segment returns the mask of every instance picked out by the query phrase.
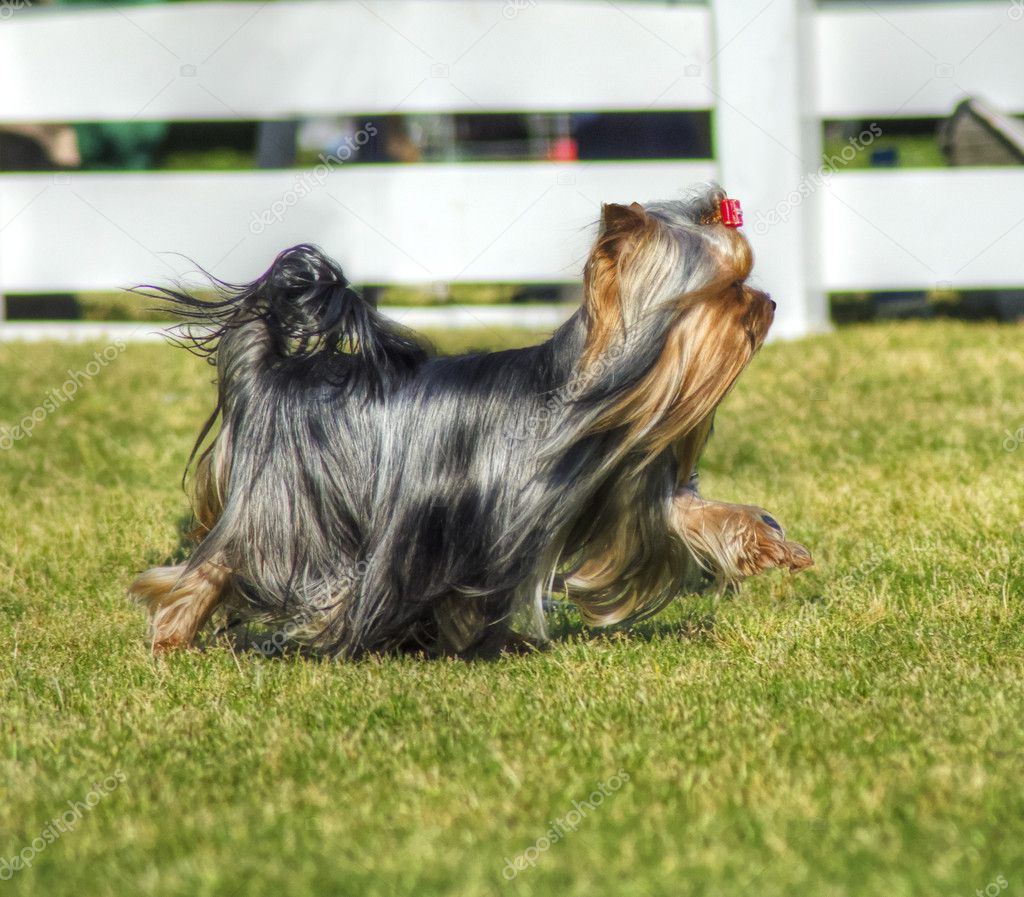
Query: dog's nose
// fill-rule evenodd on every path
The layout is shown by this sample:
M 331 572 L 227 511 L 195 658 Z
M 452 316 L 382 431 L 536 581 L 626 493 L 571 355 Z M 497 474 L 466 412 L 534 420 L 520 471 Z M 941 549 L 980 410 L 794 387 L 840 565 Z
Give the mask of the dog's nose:
M 777 309 L 777 304 L 774 300 L 769 297 L 768 296 L 768 301 L 772 307 L 773 310 Z

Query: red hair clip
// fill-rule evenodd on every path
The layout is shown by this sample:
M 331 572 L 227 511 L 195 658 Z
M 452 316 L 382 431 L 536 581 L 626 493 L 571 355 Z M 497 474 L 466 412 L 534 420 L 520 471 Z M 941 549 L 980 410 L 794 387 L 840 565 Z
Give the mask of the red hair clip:
M 736 228 L 743 226 L 743 215 L 739 200 L 735 199 L 723 199 L 720 204 L 720 214 L 721 222 L 725 227 Z

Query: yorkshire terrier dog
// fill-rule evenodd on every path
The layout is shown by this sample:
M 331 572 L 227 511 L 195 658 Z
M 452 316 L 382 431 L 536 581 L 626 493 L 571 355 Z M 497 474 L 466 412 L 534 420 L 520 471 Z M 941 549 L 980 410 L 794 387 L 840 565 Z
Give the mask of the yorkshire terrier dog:
M 597 240 L 584 267 L 584 304 L 545 344 L 517 350 L 434 358 L 420 339 L 385 318 L 350 286 L 340 268 L 310 244 L 284 250 L 264 275 L 244 287 L 214 281 L 219 295 L 213 301 L 159 287 L 148 293 L 171 301 L 184 320 L 179 338 L 218 367 L 218 403 L 195 444 L 195 549 L 185 563 L 144 571 L 130 587 L 130 594 L 148 609 L 153 650 L 189 645 L 218 608 L 231 619 L 286 624 L 299 642 L 319 652 L 347 657 L 399 650 L 470 656 L 544 640 L 544 599 L 557 585 L 591 625 L 627 623 L 649 617 L 711 574 L 723 587 L 772 568 L 803 569 L 812 559 L 762 508 L 707 500 L 699 495 L 696 466 L 711 431 L 716 409 L 765 339 L 776 307 L 768 295 L 746 284 L 753 260 L 735 201 L 711 184 L 678 201 L 604 206 Z

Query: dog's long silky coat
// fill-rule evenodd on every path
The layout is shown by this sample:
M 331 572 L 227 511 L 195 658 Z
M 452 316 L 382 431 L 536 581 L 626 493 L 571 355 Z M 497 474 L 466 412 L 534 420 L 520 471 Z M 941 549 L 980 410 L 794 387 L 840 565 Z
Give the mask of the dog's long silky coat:
M 175 290 L 159 290 L 187 321 L 188 342 L 217 361 L 219 401 L 196 446 L 221 422 L 196 464 L 196 549 L 185 564 L 145 571 L 129 592 L 148 607 L 154 649 L 189 644 L 218 607 L 236 617 L 287 622 L 308 645 L 341 656 L 402 649 L 461 654 L 491 653 L 518 639 L 543 639 L 542 600 L 557 575 L 589 624 L 610 624 L 653 615 L 708 571 L 727 584 L 772 567 L 804 568 L 811 559 L 761 508 L 706 501 L 697 493 L 695 469 L 719 404 L 766 337 L 775 306 L 768 296 L 746 285 L 753 258 L 743 234 L 717 221 L 722 189 L 709 185 L 682 201 L 604 206 L 599 236 L 586 264 L 583 307 L 545 343 L 526 349 L 433 358 L 415 336 L 390 322 L 351 287 L 338 266 L 309 244 L 284 251 L 260 279 L 241 287 L 218 284 L 220 299 L 208 302 Z

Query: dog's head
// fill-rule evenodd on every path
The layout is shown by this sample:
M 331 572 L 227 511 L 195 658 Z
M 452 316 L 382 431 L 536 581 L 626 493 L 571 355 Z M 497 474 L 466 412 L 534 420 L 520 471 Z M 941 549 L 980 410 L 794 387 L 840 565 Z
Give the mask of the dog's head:
M 585 269 L 585 296 L 588 332 L 581 365 L 596 366 L 616 348 L 646 368 L 633 387 L 621 394 L 601 418 L 601 429 L 624 425 L 647 453 L 656 454 L 708 418 L 763 343 L 774 316 L 775 304 L 767 294 L 747 284 L 753 263 L 751 247 L 739 229 L 722 224 L 719 210 L 726 193 L 713 185 L 679 201 L 626 205 L 604 205 L 600 232 Z

